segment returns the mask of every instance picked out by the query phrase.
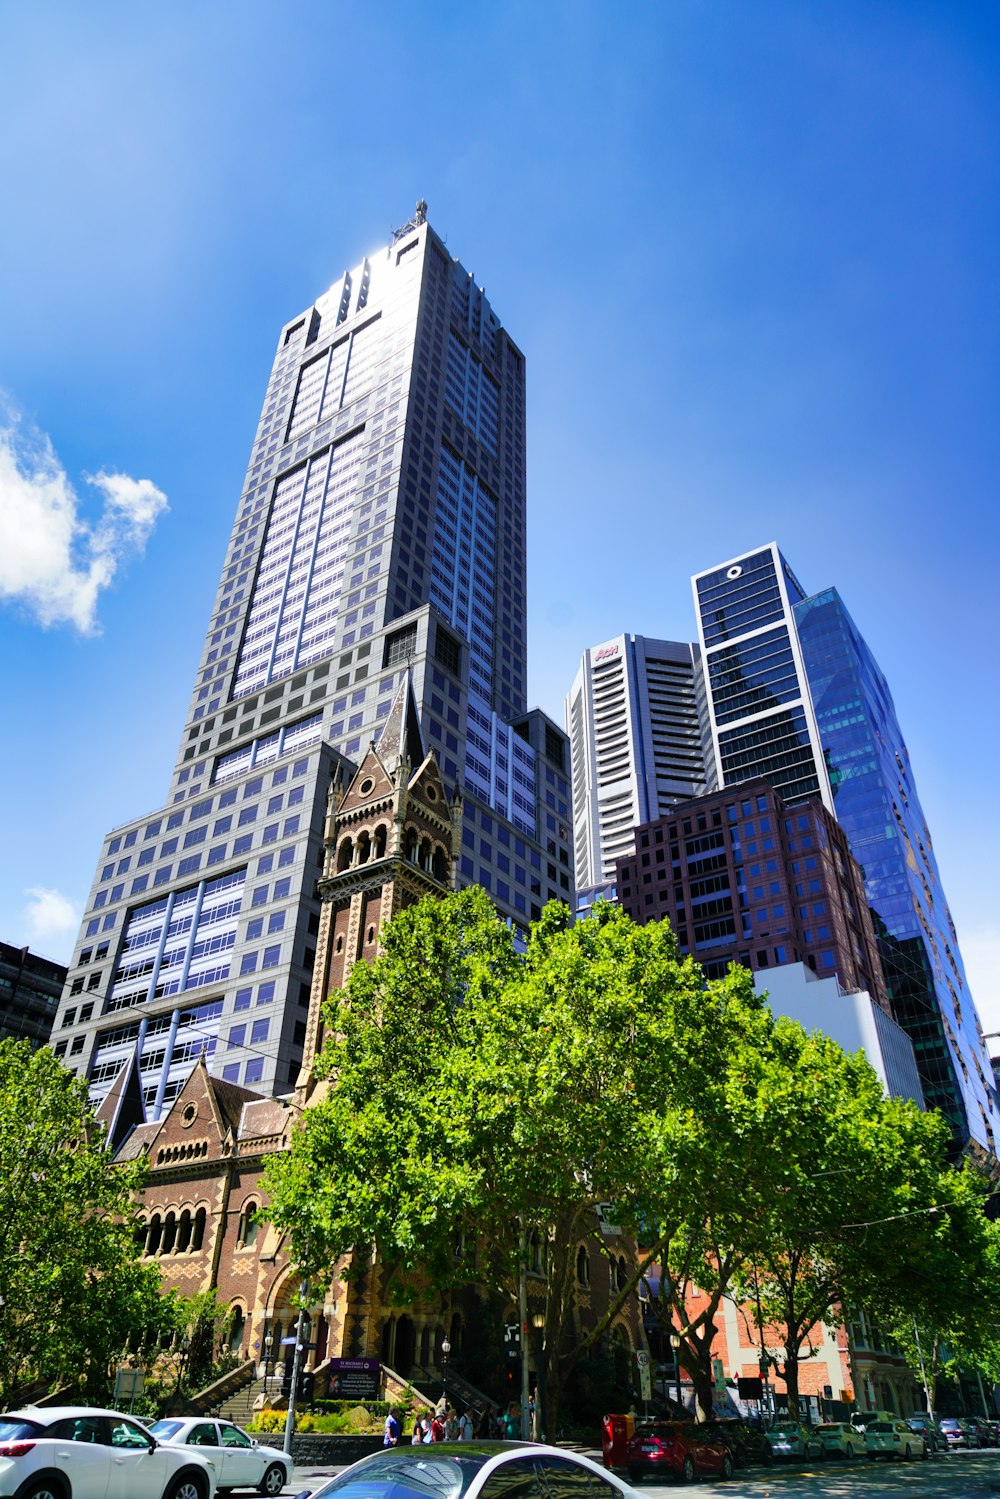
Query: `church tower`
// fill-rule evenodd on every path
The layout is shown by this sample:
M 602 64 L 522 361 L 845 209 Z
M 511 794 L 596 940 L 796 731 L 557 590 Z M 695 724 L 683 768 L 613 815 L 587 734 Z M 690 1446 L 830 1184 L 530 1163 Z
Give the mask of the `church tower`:
M 463 798 L 458 788 L 449 800 L 433 750 L 425 753 L 409 673 L 405 672 L 377 741 L 373 741 L 345 789 L 339 777 L 331 782 L 326 820 L 324 873 L 318 884 L 321 911 L 302 1069 L 297 1082 L 297 1100 L 305 1105 L 311 1091 L 311 1066 L 323 1043 L 322 1005 L 331 992 L 344 986 L 354 963 L 376 957 L 381 929 L 400 911 L 430 894 L 440 896 L 453 889 L 461 837 Z

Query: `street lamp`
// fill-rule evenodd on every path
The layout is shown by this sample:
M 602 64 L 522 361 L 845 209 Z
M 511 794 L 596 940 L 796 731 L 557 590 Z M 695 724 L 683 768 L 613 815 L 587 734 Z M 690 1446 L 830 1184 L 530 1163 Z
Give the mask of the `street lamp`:
M 683 1409 L 681 1390 L 681 1383 L 679 1353 L 681 1347 L 682 1339 L 678 1333 L 672 1332 L 668 1338 L 674 1355 L 675 1375 L 676 1401 L 679 1408 Z
M 545 1393 L 544 1337 L 545 1317 L 544 1311 L 535 1311 L 532 1316 L 532 1322 L 536 1335 L 536 1382 L 535 1411 L 536 1437 L 544 1441 Z
M 447 1408 L 447 1390 L 446 1386 L 447 1376 L 447 1362 L 452 1346 L 446 1335 L 441 1345 L 442 1361 L 442 1398 Z

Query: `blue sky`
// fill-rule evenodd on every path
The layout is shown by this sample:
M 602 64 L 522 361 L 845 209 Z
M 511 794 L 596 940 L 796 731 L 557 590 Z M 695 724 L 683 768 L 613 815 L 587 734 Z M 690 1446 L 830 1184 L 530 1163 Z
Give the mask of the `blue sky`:
M 104 830 L 162 803 L 278 329 L 428 198 L 431 221 L 480 282 L 528 358 L 530 697 L 558 717 L 582 649 L 622 630 L 689 639 L 694 629 L 688 575 L 758 542 L 777 538 L 807 589 L 836 583 L 890 679 L 984 1025 L 1000 1030 L 1000 932 L 994 854 L 998 841 L 997 409 L 1000 380 L 1000 12 L 992 5 L 661 1 L 657 3 L 256 3 L 82 6 L 43 1 L 0 11 L 0 51 L 8 60 L 0 106 L 0 391 L 0 650 L 7 696 L 0 793 L 0 937 L 67 958 Z

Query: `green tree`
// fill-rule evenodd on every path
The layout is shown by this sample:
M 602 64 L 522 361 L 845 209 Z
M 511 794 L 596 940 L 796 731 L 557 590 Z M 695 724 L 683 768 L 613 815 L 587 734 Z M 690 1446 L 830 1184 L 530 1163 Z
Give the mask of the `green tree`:
M 472 889 L 405 910 L 383 933 L 384 953 L 371 966 L 355 965 L 346 989 L 327 1001 L 327 1044 L 316 1070 L 329 1083 L 325 1099 L 307 1112 L 288 1153 L 271 1161 L 267 1180 L 273 1220 L 291 1235 L 293 1257 L 329 1268 L 354 1246 L 375 1245 L 401 1302 L 414 1296 L 419 1281 L 440 1290 L 473 1280 L 513 1297 L 522 1261 L 521 1235 L 534 1233 L 546 1269 L 545 1348 L 548 1425 L 551 1430 L 572 1367 L 605 1339 L 640 1279 L 717 1179 L 735 1061 L 763 1044 L 772 1022 L 742 969 L 705 988 L 698 966 L 682 960 L 666 924 L 639 927 L 607 905 L 574 926 L 565 907 L 547 906 L 522 955 L 483 891 Z M 578 1325 L 579 1279 L 608 1273 L 609 1307 L 586 1331 Z M 610 1203 L 626 1237 L 611 1242 L 599 1231 L 597 1208 Z M 641 1257 L 621 1248 L 631 1240 L 645 1245 Z
M 814 1354 L 813 1338 L 823 1323 L 838 1318 L 842 1305 L 858 1305 L 875 1310 L 905 1304 L 934 1226 L 931 1209 L 954 1184 L 946 1166 L 947 1129 L 938 1114 L 922 1112 L 914 1103 L 884 1096 L 877 1076 L 862 1054 L 848 1055 L 828 1037 L 781 1019 L 773 1028 L 770 1046 L 753 1059 L 757 1117 L 756 1163 L 747 1181 L 748 1213 L 741 1242 L 744 1253 L 736 1294 L 760 1307 L 765 1325 L 777 1334 L 790 1411 L 798 1413 L 798 1368 L 805 1349 Z
M 113 1362 L 130 1343 L 157 1332 L 163 1315 L 157 1269 L 141 1265 L 135 1245 L 133 1194 L 144 1180 L 145 1166 L 139 1163 L 123 1168 L 113 1166 L 103 1135 L 88 1106 L 86 1085 L 61 1065 L 46 1047 L 33 1053 L 26 1042 L 1 1041 L 0 1056 L 0 1402 L 8 1408 L 39 1385 L 70 1383 L 96 1393 L 105 1391 Z

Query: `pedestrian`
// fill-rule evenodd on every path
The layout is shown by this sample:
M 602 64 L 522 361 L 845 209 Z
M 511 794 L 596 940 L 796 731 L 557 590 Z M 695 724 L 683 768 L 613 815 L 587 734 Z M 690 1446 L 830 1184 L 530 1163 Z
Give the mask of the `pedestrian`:
M 445 1411 L 440 1406 L 435 1412 L 430 1426 L 432 1442 L 441 1442 L 445 1440 Z
M 431 1443 L 433 1439 L 431 1419 L 425 1411 L 420 1417 L 421 1444 L 427 1444 Z
M 474 1438 L 476 1423 L 476 1412 L 470 1408 L 465 1410 L 459 1420 L 459 1434 L 458 1438 L 460 1442 L 471 1442 Z
M 518 1440 L 521 1436 L 521 1410 L 519 1404 L 513 1400 L 508 1407 L 506 1414 L 503 1419 L 503 1437 L 508 1440 Z
M 387 1448 L 398 1446 L 402 1430 L 396 1407 L 390 1407 L 385 1420 L 383 1446 Z
M 459 1440 L 459 1423 L 456 1411 L 450 1404 L 447 1408 L 445 1424 L 445 1440 L 454 1442 Z

